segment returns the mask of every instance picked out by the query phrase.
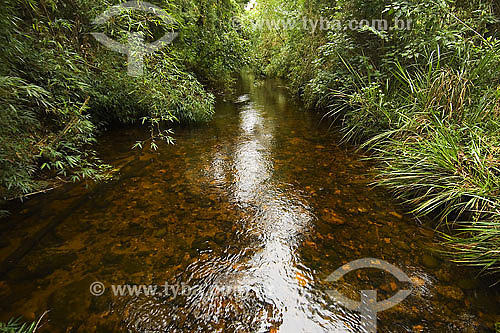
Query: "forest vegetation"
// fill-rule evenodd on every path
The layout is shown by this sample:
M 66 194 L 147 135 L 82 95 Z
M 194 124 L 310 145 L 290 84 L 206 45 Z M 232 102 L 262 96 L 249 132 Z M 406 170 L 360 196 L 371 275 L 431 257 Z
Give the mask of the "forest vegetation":
M 443 232 L 441 239 L 446 246 L 445 253 L 458 263 L 477 266 L 484 272 L 500 272 L 500 266 L 500 44 L 499 35 L 500 3 L 487 0 L 461 1 L 440 0 L 408 1 L 404 0 L 376 1 L 350 0 L 327 1 L 321 0 L 265 0 L 257 2 L 254 10 L 244 18 L 243 25 L 251 34 L 257 72 L 262 75 L 281 77 L 287 80 L 293 92 L 303 100 L 308 107 L 323 110 L 324 117 L 340 126 L 344 140 L 354 142 L 369 151 L 377 166 L 375 183 L 393 191 L 417 217 L 431 216 Z M 350 22 L 387 20 L 389 29 L 379 29 L 367 24 L 351 29 Z M 337 24 L 325 29 L 318 28 L 325 18 Z M 399 21 L 405 22 L 400 29 L 390 29 Z
M 244 0 L 149 0 L 174 19 L 168 24 L 152 15 L 132 10 L 124 12 L 102 25 L 91 24 L 94 18 L 119 1 L 102 0 L 2 0 L 0 31 L 0 193 L 2 201 L 24 198 L 66 182 L 104 181 L 109 178 L 113 168 L 102 161 L 94 146 L 101 134 L 112 127 L 134 124 L 147 125 L 147 137 L 137 138 L 135 148 L 156 149 L 161 142 L 174 143 L 173 125 L 206 122 L 212 118 L 217 94 L 231 91 L 237 74 L 245 69 L 254 71 L 259 77 L 281 77 L 310 110 L 319 110 L 335 130 L 339 129 L 345 142 L 353 143 L 367 152 L 375 167 L 374 183 L 391 191 L 414 217 L 432 219 L 440 235 L 441 253 L 458 264 L 474 266 L 482 273 L 500 274 L 500 46 L 500 3 L 494 0 L 425 0 L 421 1 L 401 0 L 259 0 L 248 3 Z M 179 35 L 172 43 L 145 57 L 144 75 L 136 77 L 127 74 L 127 56 L 113 51 L 98 42 L 90 33 L 97 31 L 104 33 L 120 43 L 126 43 L 129 32 L 141 31 L 149 42 L 156 40 L 167 31 L 175 31 Z M 379 30 L 367 24 L 349 28 L 350 22 L 378 22 L 405 22 L 402 28 Z M 0 331 L 34 331 L 36 324 L 23 324 L 13 320 L 0 326 Z M 339 24 L 322 30 L 325 20 Z
M 0 194 L 5 199 L 18 198 L 42 190 L 62 181 L 104 180 L 110 168 L 99 159 L 92 147 L 101 131 L 118 124 L 141 123 L 150 128 L 150 138 L 138 138 L 138 147 L 145 143 L 155 149 L 158 139 L 172 140 L 170 127 L 174 122 L 189 123 L 209 120 L 214 112 L 214 93 L 230 89 L 234 74 L 247 64 L 248 41 L 228 23 L 230 18 L 242 12 L 242 4 L 232 0 L 149 1 L 167 12 L 174 21 L 170 26 L 154 15 L 132 10 L 124 12 L 98 27 L 91 24 L 93 19 L 117 2 L 102 0 L 93 1 L 83 0 L 2 0 L 0 43 L 2 47 L 0 54 L 0 122 Z M 178 32 L 178 37 L 170 44 L 145 58 L 145 73 L 140 78 L 127 75 L 127 57 L 108 49 L 93 38 L 92 32 L 103 32 L 120 43 L 127 43 L 127 32 L 141 31 L 148 41 L 154 41 L 166 31 Z

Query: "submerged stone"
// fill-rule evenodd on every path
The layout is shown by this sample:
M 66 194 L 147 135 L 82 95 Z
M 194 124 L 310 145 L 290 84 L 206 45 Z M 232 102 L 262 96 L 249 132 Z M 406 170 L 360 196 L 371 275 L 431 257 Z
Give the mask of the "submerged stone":
M 439 266 L 440 262 L 434 257 L 428 254 L 424 254 L 421 259 L 422 264 L 426 267 L 431 269 L 436 268 Z
M 479 287 L 479 281 L 476 279 L 469 278 L 467 279 L 462 279 L 457 282 L 457 286 L 461 287 L 460 288 L 465 290 L 474 289 L 478 287 Z
M 217 232 L 214 237 L 214 241 L 219 245 L 223 245 L 225 243 L 226 239 L 226 234 L 222 232 Z
M 163 238 L 168 232 L 167 228 L 160 228 L 162 229 L 155 230 L 155 233 L 154 231 L 153 236 L 159 238 Z
M 77 255 L 74 253 L 55 253 L 49 255 L 38 258 L 36 263 L 32 263 L 27 266 L 19 266 L 15 268 L 9 273 L 9 277 L 16 279 L 22 280 L 33 279 L 37 279 L 42 278 L 51 274 L 58 269 L 68 269 L 70 264 L 77 259 Z
M 105 265 L 116 265 L 122 263 L 125 257 L 125 255 L 120 254 L 108 253 L 104 255 L 102 259 L 102 263 Z
M 464 293 L 460 288 L 453 286 L 439 286 L 439 285 L 434 288 L 437 292 L 437 293 L 447 298 L 453 299 L 458 301 L 463 299 L 464 297 Z

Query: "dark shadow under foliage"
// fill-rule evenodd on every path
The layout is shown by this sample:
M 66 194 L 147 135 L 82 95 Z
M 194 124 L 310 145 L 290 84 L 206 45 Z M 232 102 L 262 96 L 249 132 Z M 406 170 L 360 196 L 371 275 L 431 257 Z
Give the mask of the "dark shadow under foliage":
M 247 41 L 228 24 L 231 17 L 241 12 L 241 5 L 235 1 L 151 1 L 169 14 L 176 21 L 171 27 L 151 15 L 136 11 L 127 11 L 101 26 L 92 26 L 91 20 L 119 1 L 3 0 L 0 16 L 0 106 L 0 188 L 1 196 L 8 199 L 22 196 L 48 187 L 55 182 L 104 179 L 109 168 L 100 161 L 92 148 L 97 134 L 111 124 L 141 122 L 150 127 L 151 137 L 145 141 L 154 149 L 158 139 L 171 140 L 169 126 L 173 122 L 196 122 L 209 120 L 214 112 L 214 97 L 211 92 L 230 88 L 233 73 L 239 71 L 246 63 Z M 103 32 L 121 43 L 125 43 L 128 31 L 142 31 L 148 40 L 153 40 L 172 28 L 180 34 L 171 44 L 145 58 L 145 72 L 142 77 L 127 76 L 127 57 L 101 46 L 89 33 L 96 31 Z

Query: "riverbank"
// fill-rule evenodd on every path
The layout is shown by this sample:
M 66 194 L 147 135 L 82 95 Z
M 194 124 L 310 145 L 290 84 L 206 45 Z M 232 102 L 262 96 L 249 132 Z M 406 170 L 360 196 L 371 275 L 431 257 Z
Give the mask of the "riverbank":
M 337 330 L 358 332 L 361 328 L 359 314 L 340 306 L 325 291 L 333 287 L 349 298 L 357 299 L 360 290 L 376 290 L 381 298 L 388 298 L 401 289 L 411 289 L 411 295 L 397 306 L 378 314 L 378 325 L 382 331 L 491 331 L 499 317 L 498 292 L 476 278 L 471 270 L 443 261 L 429 250 L 436 235 L 431 229 L 417 225 L 383 189 L 370 186 L 372 179 L 367 173 L 372 167 L 351 144 L 340 144 L 338 133 L 330 131 L 319 115 L 305 111 L 301 103 L 291 97 L 279 81 L 269 80 L 256 84 L 247 76 L 237 88 L 235 94 L 218 100 L 214 119 L 205 126 L 176 128 L 176 145 L 160 145 L 157 151 L 128 149 L 142 130 L 130 128 L 102 138 L 97 149 L 108 164 L 126 165 L 109 183 L 90 189 L 78 184 L 59 189 L 12 208 L 13 214 L 8 220 L 12 227 L 0 235 L 9 242 L 0 246 L 0 261 L 46 226 L 54 227 L 0 279 L 0 321 L 21 315 L 30 321 L 49 309 L 40 332 L 60 332 L 70 328 L 83 331 L 151 331 L 184 332 L 198 329 L 240 331 L 332 332 Z M 401 269 L 412 282 L 403 282 L 379 270 L 361 270 L 332 285 L 325 281 L 329 274 L 348 262 L 367 257 L 382 259 Z M 166 284 L 190 293 L 177 295 L 115 294 L 112 286 L 162 286 Z M 101 295 L 89 287 L 97 281 L 106 287 Z
M 440 241 L 448 248 L 443 254 L 457 263 L 474 266 L 484 273 L 498 274 L 500 269 L 500 140 L 500 95 L 499 91 L 500 43 L 495 37 L 498 31 L 499 13 L 498 6 L 490 1 L 452 6 L 446 3 L 422 2 L 411 4 L 392 1 L 388 4 L 378 0 L 365 6 L 354 0 L 336 8 L 329 8 L 326 3 L 304 4 L 292 3 L 284 5 L 279 1 L 262 1 L 250 15 L 250 19 L 279 21 L 287 18 L 276 8 L 284 6 L 297 15 L 319 20 L 325 17 L 334 18 L 348 27 L 348 20 L 378 18 L 393 21 L 395 17 L 412 23 L 411 29 L 380 31 L 368 27 L 312 32 L 300 28 L 288 29 L 256 29 L 250 22 L 246 27 L 253 32 L 255 47 L 260 50 L 257 71 L 265 75 L 285 77 L 293 92 L 302 98 L 310 108 L 326 109 L 325 117 L 341 124 L 345 141 L 351 141 L 370 151 L 378 166 L 376 183 L 390 190 L 405 203 L 407 211 L 417 216 L 429 216 L 435 218 L 437 228 L 442 232 Z
M 7 0 L 4 4 L 0 19 L 0 42 L 3 47 L 0 51 L 0 107 L 3 111 L 0 115 L 0 199 L 22 198 L 65 182 L 90 182 L 107 180 L 112 167 L 99 160 L 93 147 L 99 135 L 116 124 L 142 124 L 149 129 L 149 134 L 137 138 L 136 145 L 155 149 L 160 141 L 172 142 L 171 126 L 175 123 L 207 122 L 213 117 L 215 98 L 211 91 L 228 89 L 234 81 L 232 75 L 247 63 L 246 40 L 232 26 L 219 24 L 227 18 L 242 12 L 241 6 L 233 2 L 218 8 L 203 3 L 172 1 L 156 1 L 155 17 L 140 7 L 148 4 L 141 1 L 127 3 L 132 7 L 115 6 L 114 18 L 101 24 L 94 24 L 94 19 L 111 8 L 108 1 L 81 1 L 66 3 Z M 130 73 L 128 63 L 134 61 L 102 44 L 93 37 L 93 33 L 100 33 L 126 48 L 130 33 L 141 33 L 147 43 L 160 39 L 168 33 L 173 33 L 176 39 L 141 58 L 141 73 Z

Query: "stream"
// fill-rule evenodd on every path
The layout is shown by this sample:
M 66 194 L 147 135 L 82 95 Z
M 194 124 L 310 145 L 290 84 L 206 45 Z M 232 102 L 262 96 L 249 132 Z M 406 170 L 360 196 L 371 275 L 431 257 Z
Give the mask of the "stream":
M 332 298 L 327 291 L 334 289 L 349 298 L 360 301 L 361 290 L 377 290 L 378 301 L 391 297 L 399 290 L 410 290 L 410 295 L 400 303 L 377 314 L 378 332 L 494 332 L 494 323 L 500 321 L 500 294 L 497 288 L 487 288 L 490 282 L 476 279 L 474 270 L 456 266 L 439 258 L 433 251 L 438 234 L 405 212 L 386 190 L 373 186 L 372 164 L 353 146 L 341 144 L 338 132 L 316 114 L 309 112 L 276 81 L 257 82 L 245 74 L 235 92 L 217 100 L 215 118 L 208 124 L 174 129 L 175 145 L 161 144 L 157 151 L 130 150 L 137 137 L 144 137 L 144 128 L 112 130 L 99 140 L 98 150 L 105 161 L 120 169 L 110 182 L 97 185 L 70 184 L 46 194 L 33 197 L 22 204 L 12 202 L 9 216 L 0 222 L 5 224 L 0 241 L 0 258 L 3 262 L 31 238 L 45 228 L 47 232 L 0 277 L 0 320 L 20 315 L 32 320 L 47 311 L 40 332 L 363 332 L 363 316 Z M 353 270 L 334 283 L 326 281 L 329 275 L 343 265 L 362 258 L 373 258 L 386 261 L 406 274 L 410 282 L 401 282 L 389 272 L 374 268 Z

